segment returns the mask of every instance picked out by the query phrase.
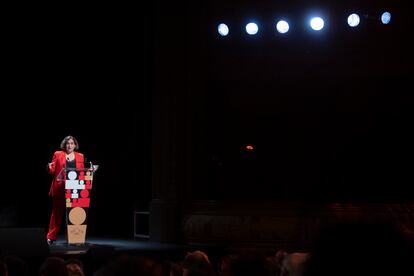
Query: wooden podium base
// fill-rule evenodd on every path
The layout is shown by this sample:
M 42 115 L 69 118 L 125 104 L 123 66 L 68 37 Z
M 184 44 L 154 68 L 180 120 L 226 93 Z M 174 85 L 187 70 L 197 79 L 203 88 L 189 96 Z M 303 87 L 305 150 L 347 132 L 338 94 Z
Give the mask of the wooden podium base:
M 71 244 L 84 244 L 86 239 L 86 231 L 87 225 L 68 225 L 68 243 Z

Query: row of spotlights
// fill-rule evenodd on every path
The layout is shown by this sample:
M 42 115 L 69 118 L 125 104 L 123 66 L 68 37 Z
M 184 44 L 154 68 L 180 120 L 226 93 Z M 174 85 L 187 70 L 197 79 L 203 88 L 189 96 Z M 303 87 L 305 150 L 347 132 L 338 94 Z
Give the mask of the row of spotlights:
M 310 20 L 310 26 L 313 30 L 318 31 L 322 30 L 324 26 L 324 20 L 320 17 L 315 17 Z M 347 22 L 350 27 L 355 27 L 359 25 L 360 21 L 360 16 L 356 13 L 350 14 L 347 19 Z M 289 32 L 289 26 L 288 22 L 284 20 L 277 21 L 276 27 L 277 31 L 282 34 Z M 246 31 L 249 35 L 253 35 L 257 34 L 259 29 L 257 23 L 250 22 L 245 27 Z M 220 35 L 225 36 L 229 34 L 229 29 L 227 25 L 223 23 L 218 25 L 218 32 Z M 388 24 L 391 19 L 391 14 L 388 12 L 384 12 L 381 16 L 381 22 L 384 24 Z

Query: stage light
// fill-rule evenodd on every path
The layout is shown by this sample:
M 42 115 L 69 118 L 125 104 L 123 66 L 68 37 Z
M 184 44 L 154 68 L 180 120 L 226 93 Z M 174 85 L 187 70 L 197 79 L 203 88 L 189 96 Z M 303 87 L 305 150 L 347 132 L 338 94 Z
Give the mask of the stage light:
M 349 14 L 347 21 L 349 26 L 354 27 L 358 26 L 360 22 L 360 18 L 358 14 L 354 13 L 350 15 Z
M 278 32 L 283 34 L 288 32 L 289 30 L 289 25 L 286 21 L 282 20 L 281 20 L 277 22 L 276 27 L 276 28 Z
M 381 18 L 381 22 L 384 24 L 388 24 L 390 22 L 391 18 L 391 14 L 388 12 L 384 12 L 383 14 L 382 12 Z
M 324 20 L 320 17 L 315 17 L 310 20 L 310 25 L 313 30 L 318 31 L 322 30 L 324 26 Z
M 246 31 L 249 35 L 253 35 L 257 34 L 258 30 L 258 25 L 255 23 L 251 22 L 246 25 Z
M 251 144 L 247 144 L 245 147 L 246 150 L 251 152 L 252 151 L 254 150 L 254 146 Z
M 227 25 L 223 23 L 222 23 L 218 25 L 218 33 L 222 36 L 227 36 L 229 32 L 229 29 Z

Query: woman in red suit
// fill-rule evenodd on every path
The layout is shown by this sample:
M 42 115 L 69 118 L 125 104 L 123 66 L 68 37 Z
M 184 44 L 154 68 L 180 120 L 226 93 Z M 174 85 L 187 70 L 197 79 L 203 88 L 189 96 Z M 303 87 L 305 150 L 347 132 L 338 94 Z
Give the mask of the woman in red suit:
M 65 168 L 82 169 L 84 168 L 84 157 L 82 153 L 77 152 L 78 148 L 78 141 L 72 136 L 66 136 L 63 140 L 60 145 L 61 150 L 54 153 L 52 161 L 47 165 L 48 172 L 53 175 L 53 178 L 49 193 L 53 200 L 53 204 L 49 227 L 47 235 L 47 241 L 50 246 L 56 239 L 61 226 L 62 220 L 65 210 L 65 185 L 64 181 L 65 175 Z

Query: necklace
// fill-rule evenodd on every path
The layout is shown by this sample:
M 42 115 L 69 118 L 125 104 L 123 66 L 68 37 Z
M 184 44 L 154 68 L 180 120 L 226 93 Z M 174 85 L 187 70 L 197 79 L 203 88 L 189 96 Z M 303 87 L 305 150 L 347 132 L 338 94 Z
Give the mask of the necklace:
M 74 158 L 74 154 L 72 153 L 70 154 L 66 154 L 66 160 L 68 161 L 72 161 Z

